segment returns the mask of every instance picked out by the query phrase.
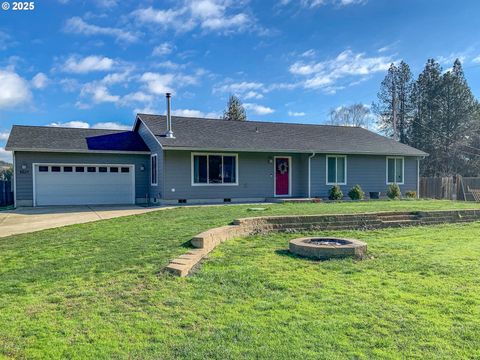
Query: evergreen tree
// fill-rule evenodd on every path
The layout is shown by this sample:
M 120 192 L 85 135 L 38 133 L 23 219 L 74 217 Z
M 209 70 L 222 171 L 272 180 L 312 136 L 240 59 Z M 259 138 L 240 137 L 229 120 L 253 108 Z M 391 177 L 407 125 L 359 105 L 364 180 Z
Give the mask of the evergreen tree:
M 439 166 L 437 170 L 439 175 L 454 175 L 460 173 L 468 164 L 470 157 L 467 153 L 475 151 L 468 148 L 469 144 L 469 140 L 472 136 L 472 131 L 478 121 L 478 104 L 469 87 L 465 78 L 461 62 L 457 59 L 454 63 L 452 70 L 445 72 L 441 79 L 441 87 L 439 93 L 440 100 L 439 104 L 440 108 L 438 132 L 440 132 L 439 143 L 436 154 Z
M 228 101 L 227 108 L 224 112 L 223 119 L 228 120 L 242 121 L 246 121 L 246 112 L 239 98 L 234 95 L 231 95 Z
M 412 110 L 411 99 L 411 95 L 413 87 L 412 74 L 408 65 L 403 61 L 397 66 L 392 63 L 389 68 L 386 76 L 381 84 L 380 90 L 377 95 L 379 101 L 373 104 L 373 110 L 378 116 L 378 121 L 380 129 L 386 134 L 398 140 L 403 143 L 408 143 L 408 136 Z
M 413 114 L 412 122 L 409 133 L 409 144 L 430 154 L 430 155 L 421 162 L 421 168 L 423 176 L 435 176 L 438 168 L 438 157 L 434 155 L 439 144 L 439 135 L 435 132 L 438 127 L 438 122 L 440 111 L 440 98 L 439 94 L 442 82 L 441 77 L 442 70 L 439 64 L 433 59 L 429 59 L 414 85 L 412 94 Z

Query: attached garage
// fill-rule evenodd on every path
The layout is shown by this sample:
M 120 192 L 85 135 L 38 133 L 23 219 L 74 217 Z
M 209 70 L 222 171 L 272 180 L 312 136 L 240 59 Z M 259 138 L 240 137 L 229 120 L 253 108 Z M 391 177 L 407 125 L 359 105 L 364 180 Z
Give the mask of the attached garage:
M 135 167 L 132 163 L 123 165 L 113 164 L 33 164 L 33 177 L 34 206 L 61 205 L 99 205 L 122 204 L 135 204 Z

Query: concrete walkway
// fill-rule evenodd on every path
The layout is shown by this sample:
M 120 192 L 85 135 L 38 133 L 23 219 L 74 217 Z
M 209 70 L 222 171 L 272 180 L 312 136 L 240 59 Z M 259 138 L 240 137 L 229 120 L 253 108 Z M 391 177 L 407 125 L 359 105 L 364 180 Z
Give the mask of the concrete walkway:
M 53 207 L 21 208 L 10 211 L 4 211 L 0 212 L 0 237 L 5 237 L 10 235 L 26 233 L 69 225 L 89 222 L 126 216 L 139 214 L 166 209 L 168 207 L 161 207 L 145 208 L 137 206 L 75 206 L 65 207 Z

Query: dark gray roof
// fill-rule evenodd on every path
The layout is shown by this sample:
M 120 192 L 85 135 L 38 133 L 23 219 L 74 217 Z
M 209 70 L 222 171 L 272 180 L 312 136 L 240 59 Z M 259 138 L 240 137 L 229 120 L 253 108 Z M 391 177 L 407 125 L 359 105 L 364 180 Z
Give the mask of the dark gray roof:
M 245 121 L 230 121 L 217 119 L 192 118 L 172 116 L 172 126 L 175 138 L 166 138 L 164 135 L 166 131 L 166 116 L 143 114 L 137 114 L 138 118 L 150 129 L 164 148 L 176 148 L 214 150 L 261 151 L 308 152 L 352 154 L 370 154 L 416 156 L 426 156 L 426 153 L 388 138 L 358 127 L 283 123 L 273 122 Z
M 140 152 L 148 152 L 149 150 L 138 133 L 131 131 L 118 130 L 90 129 L 70 128 L 38 126 L 13 126 L 6 146 L 6 150 L 32 150 L 37 151 L 41 150 L 50 151 L 87 151 Z

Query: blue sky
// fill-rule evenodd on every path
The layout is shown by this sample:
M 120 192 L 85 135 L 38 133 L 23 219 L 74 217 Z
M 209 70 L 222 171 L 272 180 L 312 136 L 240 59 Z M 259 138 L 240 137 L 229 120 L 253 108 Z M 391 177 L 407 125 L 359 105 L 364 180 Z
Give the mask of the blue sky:
M 172 105 L 175 115 L 219 117 L 230 93 L 237 94 L 245 104 L 249 119 L 273 121 L 324 123 L 331 108 L 358 102 L 369 104 L 375 100 L 379 85 L 389 64 L 404 59 L 417 76 L 427 58 L 434 57 L 447 69 L 457 56 L 463 60 L 467 78 L 476 96 L 480 95 L 480 34 L 478 22 L 479 1 L 405 0 L 278 0 L 178 0 L 174 1 L 86 0 L 46 0 L 35 2 L 33 11 L 0 10 L 0 159 L 10 158 L 3 148 L 12 124 L 119 128 L 131 126 L 136 112 L 164 113 L 164 91 L 173 91 Z

